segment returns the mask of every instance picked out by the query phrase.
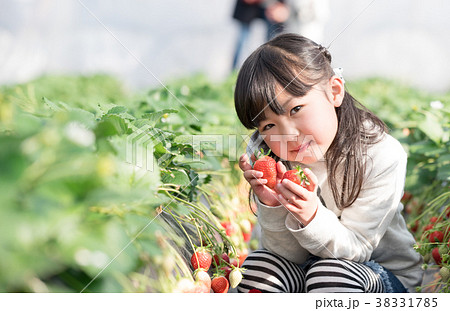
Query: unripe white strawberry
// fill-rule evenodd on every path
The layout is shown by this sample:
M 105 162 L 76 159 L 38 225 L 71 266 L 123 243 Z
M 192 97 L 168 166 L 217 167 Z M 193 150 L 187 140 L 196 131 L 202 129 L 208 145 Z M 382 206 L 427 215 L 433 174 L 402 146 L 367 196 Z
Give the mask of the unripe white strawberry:
M 241 270 L 239 268 L 235 268 L 230 272 L 229 277 L 230 285 L 232 288 L 236 288 L 238 286 L 242 279 L 243 278 Z
M 207 288 L 209 293 L 209 289 L 211 288 L 211 279 L 209 275 L 205 270 L 201 269 L 197 269 L 194 273 L 194 278 L 196 282 L 204 284 Z
M 251 232 L 252 226 L 251 222 L 247 219 L 242 219 L 239 223 L 240 226 L 242 231 L 245 233 L 247 233 Z
M 442 267 L 439 272 L 439 273 L 441 277 L 443 282 L 447 282 L 450 278 L 450 272 L 448 268 L 446 267 Z

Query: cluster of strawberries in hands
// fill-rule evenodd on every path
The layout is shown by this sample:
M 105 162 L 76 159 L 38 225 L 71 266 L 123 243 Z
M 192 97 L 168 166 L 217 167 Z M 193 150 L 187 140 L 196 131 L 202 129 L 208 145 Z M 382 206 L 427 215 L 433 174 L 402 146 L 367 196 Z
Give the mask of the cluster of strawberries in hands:
M 253 167 L 248 163 L 248 156 L 244 153 L 240 158 L 239 165 L 244 174 L 244 177 L 252 188 L 254 193 L 263 204 L 270 206 L 278 206 L 282 205 L 286 207 L 288 211 L 304 225 L 309 224 L 314 217 L 318 207 L 317 190 L 318 179 L 309 169 L 302 170 L 300 166 L 293 170 L 287 170 L 281 161 L 277 162 L 269 156 L 270 150 L 265 154 L 262 148 L 259 152 L 252 155 Z

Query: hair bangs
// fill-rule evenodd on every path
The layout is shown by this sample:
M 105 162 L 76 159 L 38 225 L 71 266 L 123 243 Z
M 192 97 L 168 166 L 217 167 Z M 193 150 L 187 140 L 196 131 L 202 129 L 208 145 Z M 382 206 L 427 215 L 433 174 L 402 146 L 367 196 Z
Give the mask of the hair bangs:
M 239 119 L 245 127 L 250 129 L 258 127 L 259 123 L 265 119 L 265 112 L 269 107 L 275 114 L 281 114 L 284 112 L 283 108 L 277 100 L 277 80 L 261 60 L 260 55 L 253 55 L 255 58 L 249 58 L 243 65 L 237 79 L 235 93 L 235 106 Z M 250 66 L 250 70 L 245 69 Z M 257 50 L 254 54 L 259 51 Z

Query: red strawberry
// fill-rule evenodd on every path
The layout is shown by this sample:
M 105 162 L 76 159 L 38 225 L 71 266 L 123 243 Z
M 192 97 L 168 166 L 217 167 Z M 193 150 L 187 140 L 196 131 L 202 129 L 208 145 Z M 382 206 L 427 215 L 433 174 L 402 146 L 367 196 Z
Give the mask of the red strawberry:
M 240 251 L 239 252 L 236 257 L 237 258 L 231 258 L 230 260 L 230 264 L 235 267 L 241 267 L 248 255 L 248 249 L 244 249 Z
M 441 256 L 439 252 L 439 248 L 438 247 L 434 247 L 432 251 L 432 255 L 437 265 L 441 266 L 442 262 L 442 260 Z
M 416 220 L 414 224 L 415 225 L 410 226 L 410 228 L 413 233 L 417 232 L 419 225 L 419 220 Z
M 250 289 L 248 293 L 262 293 L 260 290 L 256 289 L 251 289 L 251 291 Z
M 196 282 L 204 284 L 207 287 L 208 293 L 211 287 L 211 279 L 209 275 L 205 270 L 201 269 L 197 269 L 194 273 L 194 278 L 196 281 Z
M 440 242 L 442 242 L 444 238 L 444 234 L 440 231 L 435 231 L 430 234 L 429 239 L 431 243 Z
M 410 192 L 406 191 L 405 191 L 402 197 L 401 201 L 405 203 L 411 200 L 413 196 Z
M 249 242 L 251 238 L 252 226 L 251 222 L 247 219 L 242 219 L 239 223 L 242 233 L 244 241 L 247 242 Z
M 242 249 L 238 254 L 239 266 L 243 266 L 242 265 L 247 257 L 248 255 L 248 249 Z
M 282 181 L 285 179 L 287 179 L 295 183 L 304 187 L 305 187 L 306 184 L 310 184 L 309 183 L 305 174 L 300 166 L 297 166 L 295 169 L 287 171 L 283 174 Z
M 430 218 L 430 223 L 434 224 L 438 222 L 441 222 L 442 220 L 443 219 L 439 217 L 439 218 L 435 216 L 434 216 Z
M 224 272 L 224 276 L 228 279 L 229 279 L 229 275 L 232 269 L 230 269 L 232 268 L 228 266 L 224 266 L 218 269 L 222 270 Z
M 423 232 L 425 232 L 429 230 L 433 229 L 434 225 L 433 224 L 429 224 L 427 225 L 423 228 Z
M 235 258 L 230 258 L 230 264 L 235 267 L 236 267 L 240 266 L 238 264 L 238 260 Z
M 214 278 L 213 279 L 211 283 L 211 287 L 215 294 L 216 293 L 227 293 L 229 288 L 229 283 L 227 279 L 223 276 L 218 276 Z
M 244 242 L 249 242 L 251 239 L 251 233 L 248 233 L 242 232 L 242 237 L 243 235 Z
M 198 248 L 191 257 L 191 261 L 192 267 L 196 270 L 200 268 L 205 270 L 207 272 L 212 262 L 212 257 L 211 255 L 206 249 L 202 248 Z
M 231 236 L 237 232 L 237 224 L 236 224 L 233 222 L 227 221 L 223 221 L 225 222 L 221 222 L 222 227 L 225 229 L 226 233 L 227 236 Z
M 262 156 L 256 160 L 252 169 L 262 172 L 263 174 L 262 178 L 267 180 L 266 186 L 272 189 L 274 189 L 276 185 L 277 170 L 276 166 L 277 164 L 275 160 L 269 156 L 267 155 L 271 152 L 269 151 L 266 155 L 263 151 L 263 149 L 261 149 Z
M 231 262 L 230 261 L 229 257 L 226 253 L 222 253 L 221 256 L 220 254 L 221 260 L 217 254 L 216 254 L 213 256 L 214 262 L 216 266 L 219 266 L 222 260 L 226 262 L 227 263 Z

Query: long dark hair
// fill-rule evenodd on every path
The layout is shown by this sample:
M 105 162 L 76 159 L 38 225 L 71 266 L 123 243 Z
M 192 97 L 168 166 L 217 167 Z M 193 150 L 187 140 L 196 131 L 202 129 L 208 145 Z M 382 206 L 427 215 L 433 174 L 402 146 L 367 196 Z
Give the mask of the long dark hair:
M 277 101 L 277 86 L 281 86 L 291 95 L 300 97 L 306 95 L 314 85 L 330 79 L 334 74 L 331 64 L 331 56 L 327 49 L 307 38 L 296 34 L 282 34 L 269 41 L 261 46 L 249 56 L 240 69 L 237 79 L 234 97 L 236 112 L 242 124 L 249 129 L 256 129 L 260 121 L 264 119 L 264 110 L 269 107 L 275 114 L 281 114 L 285 111 Z M 328 180 L 337 206 L 342 209 L 351 205 L 357 198 L 363 185 L 365 173 L 365 163 L 363 159 L 366 154 L 368 145 L 376 143 L 387 130 L 386 125 L 376 116 L 345 91 L 342 104 L 335 108 L 338 121 L 338 128 L 337 133 L 325 156 L 327 166 Z M 337 180 L 338 173 L 343 176 L 343 180 Z

